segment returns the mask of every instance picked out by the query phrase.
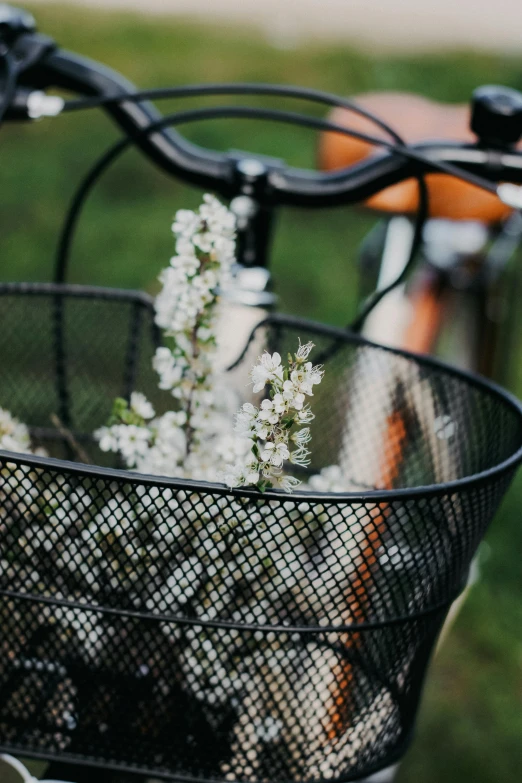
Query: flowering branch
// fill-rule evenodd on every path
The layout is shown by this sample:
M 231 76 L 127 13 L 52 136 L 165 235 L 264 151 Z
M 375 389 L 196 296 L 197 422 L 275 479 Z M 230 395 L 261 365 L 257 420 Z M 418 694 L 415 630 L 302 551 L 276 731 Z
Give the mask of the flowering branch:
M 311 439 L 310 428 L 306 427 L 296 430 L 295 427 L 310 423 L 314 417 L 309 405 L 305 404 L 305 396 L 313 396 L 313 386 L 322 382 L 323 368 L 307 361 L 314 344 L 310 342 L 300 346 L 296 354 L 288 356 L 288 367 L 282 367 L 280 353 L 270 354 L 266 351 L 259 359 L 259 363 L 252 368 L 250 375 L 255 393 L 268 387 L 269 393 L 258 408 L 250 403 L 244 403 L 236 417 L 235 431 L 252 444 L 245 459 L 227 467 L 224 478 L 226 484 L 231 488 L 247 485 L 254 485 L 261 491 L 276 486 L 290 492 L 301 483 L 296 477 L 282 475 L 285 461 L 304 467 L 310 465 L 310 452 L 307 446 Z M 290 451 L 292 443 L 296 448 Z
M 176 239 L 176 254 L 159 277 L 163 287 L 155 300 L 156 322 L 164 331 L 171 345 L 158 348 L 153 360 L 153 366 L 159 376 L 159 388 L 168 391 L 179 403 L 180 409 L 156 418 L 153 408 L 142 394 L 133 393 L 129 405 L 122 399 L 117 400 L 108 426 L 95 432 L 102 450 L 120 452 L 128 467 L 153 474 L 207 478 L 210 463 L 209 443 L 222 428 L 215 404 L 215 390 L 218 383 L 215 368 L 217 344 L 216 337 L 219 291 L 226 284 L 235 255 L 235 219 L 233 214 L 212 196 L 204 195 L 204 202 L 197 212 L 182 210 L 177 212 L 172 228 Z

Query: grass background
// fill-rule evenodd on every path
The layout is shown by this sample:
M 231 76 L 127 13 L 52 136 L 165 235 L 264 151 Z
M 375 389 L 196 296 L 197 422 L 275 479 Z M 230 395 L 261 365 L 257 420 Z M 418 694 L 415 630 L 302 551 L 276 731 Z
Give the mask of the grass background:
M 482 83 L 501 83 L 522 88 L 522 60 L 473 52 L 423 56 L 383 57 L 361 53 L 344 47 L 307 44 L 291 51 L 276 50 L 250 31 L 204 27 L 171 19 L 38 6 L 34 8 L 40 30 L 54 37 L 63 46 L 109 64 L 142 87 L 224 80 L 284 82 L 322 88 L 348 95 L 372 89 L 411 90 L 445 101 L 466 101 L 474 87 Z M 522 761 L 522 535 L 519 507 L 522 501 L 522 485 L 519 481 L 511 490 L 487 539 L 492 552 L 483 566 L 483 575 L 431 670 L 421 710 L 416 739 L 398 775 L 400 783 L 448 781 L 511 783 L 519 778 Z M 1 280 L 49 280 L 58 227 L 76 183 L 94 159 L 118 135 L 108 120 L 96 112 L 23 126 L 3 127 L 0 140 Z M 176 207 L 197 205 L 200 196 L 196 191 L 176 183 L 131 152 L 109 173 L 90 200 L 75 243 L 70 277 L 72 281 L 155 290 L 157 274 L 171 254 L 170 220 Z M 354 309 L 356 293 L 355 261 L 357 245 L 368 229 L 369 218 L 345 208 L 325 212 L 281 211 L 272 262 L 283 309 L 337 324 L 345 323 Z M 308 132 L 282 126 L 223 121 L 192 128 L 188 135 L 197 142 L 220 149 L 246 149 L 279 156 L 296 165 L 313 166 L 315 138 Z M 515 368 L 520 365 L 519 353 L 512 358 Z

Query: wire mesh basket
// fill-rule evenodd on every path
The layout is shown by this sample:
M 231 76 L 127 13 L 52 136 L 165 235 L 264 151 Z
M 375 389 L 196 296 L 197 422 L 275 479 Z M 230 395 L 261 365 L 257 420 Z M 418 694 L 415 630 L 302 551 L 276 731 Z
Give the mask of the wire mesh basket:
M 300 341 L 314 340 L 316 361 L 324 361 L 325 376 L 314 401 L 312 473 L 332 464 L 347 490 L 339 492 L 303 491 L 290 495 L 277 491 L 229 490 L 220 485 L 145 476 L 122 470 L 95 446 L 91 432 L 106 421 L 114 397 L 138 389 L 157 402 L 158 390 L 150 362 L 158 341 L 151 299 L 142 294 L 67 286 L 10 284 L 0 287 L 3 329 L 0 345 L 0 401 L 30 427 L 34 438 L 52 456 L 36 457 L 0 453 L 0 743 L 2 750 L 188 781 L 278 781 L 356 780 L 397 760 L 409 742 L 428 661 L 449 606 L 465 585 L 470 562 L 522 456 L 522 410 L 519 403 L 491 384 L 429 360 L 370 344 L 341 330 L 277 315 L 263 324 L 262 340 L 285 356 Z M 73 463 L 67 437 L 49 424 L 51 415 L 58 414 L 97 466 Z

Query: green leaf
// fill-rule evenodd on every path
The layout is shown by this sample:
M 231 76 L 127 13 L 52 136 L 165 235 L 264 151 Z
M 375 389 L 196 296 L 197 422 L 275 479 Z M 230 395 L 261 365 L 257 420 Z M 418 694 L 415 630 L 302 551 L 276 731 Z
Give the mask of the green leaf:
M 128 409 L 128 403 L 126 399 L 120 397 L 116 397 L 113 404 L 113 409 L 112 411 L 113 415 L 119 415 L 123 412 Z
M 108 426 L 111 426 L 115 424 L 118 424 L 125 420 L 124 418 L 128 409 L 128 405 L 127 401 L 123 398 L 118 397 L 114 400 L 112 410 L 108 420 Z
M 273 483 L 268 480 L 260 480 L 256 486 L 258 490 L 262 493 L 263 493 L 268 489 L 273 487 Z

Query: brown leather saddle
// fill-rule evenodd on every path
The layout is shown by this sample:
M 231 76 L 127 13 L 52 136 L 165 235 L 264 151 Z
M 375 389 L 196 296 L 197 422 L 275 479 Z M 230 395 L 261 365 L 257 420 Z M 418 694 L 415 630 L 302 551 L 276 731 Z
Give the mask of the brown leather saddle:
M 443 141 L 474 142 L 476 138 L 470 129 L 470 107 L 463 104 L 441 104 L 413 94 L 388 92 L 384 93 L 369 93 L 355 97 L 357 103 L 390 125 L 406 142 Z M 430 216 L 434 218 L 449 218 L 461 220 L 478 220 L 489 224 L 498 223 L 509 215 L 511 210 L 494 195 L 449 175 L 439 174 L 429 174 L 426 178 L 429 194 Z M 349 166 L 381 153 L 382 149 L 362 141 L 339 134 L 327 132 L 321 135 L 318 153 L 318 165 L 323 170 L 333 170 Z M 367 200 L 364 206 L 380 212 L 400 214 L 414 213 L 418 206 L 418 187 L 415 180 L 411 179 L 386 189 Z M 369 120 L 343 108 L 336 108 L 328 115 L 331 121 L 349 128 L 389 140 L 388 135 Z

